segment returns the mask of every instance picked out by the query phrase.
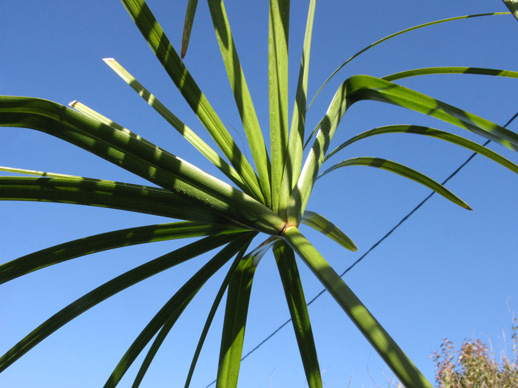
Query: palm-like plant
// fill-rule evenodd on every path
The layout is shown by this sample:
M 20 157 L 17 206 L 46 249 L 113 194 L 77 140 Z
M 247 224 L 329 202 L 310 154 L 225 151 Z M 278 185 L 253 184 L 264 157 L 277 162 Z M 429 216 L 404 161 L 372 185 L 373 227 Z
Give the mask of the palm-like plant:
M 373 157 L 359 157 L 345 160 L 322 170 L 325 161 L 346 147 L 360 140 L 380 134 L 409 133 L 442 139 L 479 153 L 518 173 L 518 166 L 496 153 L 465 138 L 433 128 L 414 125 L 392 125 L 373 129 L 353 137 L 332 151 L 328 147 L 349 107 L 357 101 L 374 100 L 395 105 L 428 115 L 476 133 L 514 150 L 518 149 L 518 136 L 491 122 L 395 83 L 405 77 L 441 73 L 483 74 L 518 78 L 518 72 L 462 67 L 417 69 L 380 78 L 359 75 L 348 78 L 340 85 L 321 120 L 313 125 L 306 124 L 307 90 L 312 29 L 316 0 L 310 2 L 300 70 L 292 116 L 289 121 L 288 80 L 288 58 L 289 0 L 270 1 L 269 24 L 269 143 L 265 142 L 237 53 L 222 1 L 209 0 L 209 7 L 220 49 L 252 156 L 250 161 L 243 153 L 196 83 L 144 0 L 123 0 L 124 5 L 168 74 L 218 147 L 218 153 L 168 109 L 115 60 L 106 58 L 105 62 L 222 173 L 224 181 L 173 155 L 78 102 L 72 103 L 70 108 L 45 100 L 21 97 L 0 97 L 0 125 L 30 128 L 55 136 L 109 161 L 149 181 L 152 185 L 148 186 L 12 168 L 1 168 L 18 175 L 0 177 L 0 199 L 60 202 L 107 207 L 183 220 L 166 224 L 130 228 L 88 237 L 51 247 L 0 265 L 0 284 L 40 269 L 89 254 L 131 245 L 174 239 L 198 238 L 193 242 L 133 269 L 98 287 L 55 314 L 0 357 L 0 371 L 8 367 L 40 342 L 85 311 L 128 287 L 179 264 L 208 252 L 215 251 L 214 256 L 176 292 L 135 339 L 106 382 L 107 387 L 116 386 L 137 357 L 151 344 L 133 385 L 138 386 L 166 336 L 200 289 L 225 264 L 231 262 L 207 319 L 187 377 L 188 386 L 206 336 L 223 296 L 227 294 L 217 381 L 218 387 L 233 387 L 237 385 L 248 307 L 255 270 L 266 251 L 273 250 L 283 286 L 308 383 L 311 388 L 322 386 L 318 360 L 296 259 L 296 255 L 308 266 L 400 380 L 407 387 L 430 387 L 429 383 L 342 279 L 300 231 L 302 223 L 322 233 L 351 251 L 357 247 L 337 226 L 321 215 L 306 209 L 310 195 L 318 178 L 344 166 L 371 166 L 396 173 L 422 184 L 460 206 L 470 208 L 467 204 L 443 186 L 419 172 L 392 161 Z M 186 19 L 187 32 L 192 24 L 196 2 L 190 1 L 191 10 Z M 374 45 L 413 29 L 408 29 L 381 40 L 354 55 L 344 65 Z

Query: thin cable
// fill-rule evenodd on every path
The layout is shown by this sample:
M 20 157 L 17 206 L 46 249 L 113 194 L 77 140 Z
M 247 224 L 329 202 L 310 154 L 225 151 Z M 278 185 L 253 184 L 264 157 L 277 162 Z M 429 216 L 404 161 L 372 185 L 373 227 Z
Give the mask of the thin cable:
M 436 193 L 433 191 L 426 197 L 396 224 L 383 236 L 375 243 L 359 258 L 344 271 L 340 275 L 341 278 L 359 263 L 385 240 L 406 221 L 420 208 Z M 288 324 L 291 322 L 291 318 L 289 318 L 275 330 L 264 339 L 257 345 L 242 357 L 241 361 L 244 360 L 268 341 Z M 465 161 L 444 180 L 441 184 L 444 185 L 462 170 L 478 153 L 473 152 Z M 309 306 L 328 290 L 324 288 L 306 304 Z M 518 111 L 503 127 L 505 128 L 511 124 L 518 116 Z M 482 145 L 485 147 L 492 141 L 488 140 Z M 211 386 L 218 380 L 215 380 L 205 387 L 206 388 Z

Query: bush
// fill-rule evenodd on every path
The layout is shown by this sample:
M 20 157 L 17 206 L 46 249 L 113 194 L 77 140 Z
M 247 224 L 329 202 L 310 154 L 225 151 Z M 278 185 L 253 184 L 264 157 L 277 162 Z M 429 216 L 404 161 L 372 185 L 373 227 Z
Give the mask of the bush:
M 432 357 L 436 366 L 436 382 L 440 388 L 513 388 L 518 387 L 518 321 L 515 317 L 512 328 L 512 355 L 510 359 L 504 350 L 501 359 L 501 364 L 498 363 L 494 353 L 486 344 L 479 339 L 471 340 L 464 340 L 458 351 L 452 341 L 445 339 L 440 348 L 440 352 L 435 352 Z

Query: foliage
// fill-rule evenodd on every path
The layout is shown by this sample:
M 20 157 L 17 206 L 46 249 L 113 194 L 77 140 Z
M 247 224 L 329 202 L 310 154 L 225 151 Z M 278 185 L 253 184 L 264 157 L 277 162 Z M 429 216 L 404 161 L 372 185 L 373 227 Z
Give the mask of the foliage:
M 436 367 L 436 381 L 441 388 L 490 388 L 494 387 L 507 388 L 512 388 L 518 386 L 518 319 L 515 319 L 512 328 L 512 356 L 510 359 L 504 352 L 500 366 L 493 351 L 480 339 L 464 340 L 459 350 L 456 350 L 454 344 L 446 338 L 441 346 L 440 352 L 435 352 L 433 357 Z
M 373 129 L 353 137 L 331 152 L 329 146 L 348 110 L 356 102 L 370 100 L 393 105 L 424 114 L 475 133 L 513 150 L 518 150 L 518 135 L 481 117 L 395 83 L 402 78 L 444 73 L 473 74 L 518 78 L 518 72 L 468 67 L 426 68 L 394 74 L 381 78 L 365 75 L 354 75 L 344 80 L 317 123 L 306 123 L 309 62 L 316 0 L 310 1 L 291 123 L 288 116 L 288 53 L 290 5 L 288 0 L 271 0 L 269 16 L 269 132 L 261 130 L 222 1 L 208 0 L 215 33 L 251 154 L 249 161 L 205 96 L 182 60 L 186 52 L 197 2 L 190 1 L 186 19 L 183 47 L 179 56 L 144 0 L 122 0 L 123 4 L 164 69 L 217 146 L 215 150 L 173 113 L 113 58 L 104 61 L 191 144 L 220 171 L 221 179 L 172 154 L 77 101 L 68 106 L 37 98 L 0 96 L 0 126 L 29 128 L 64 140 L 106 160 L 150 182 L 143 185 L 5 167 L 0 169 L 16 175 L 0 177 L 0 200 L 45 201 L 105 207 L 183 220 L 165 224 L 136 227 L 92 236 L 58 245 L 15 259 L 0 266 L 0 284 L 46 267 L 98 252 L 137 244 L 176 239 L 196 238 L 193 242 L 124 273 L 89 292 L 49 318 L 0 357 L 0 373 L 50 335 L 87 310 L 134 284 L 200 255 L 216 250 L 212 257 L 167 301 L 136 338 L 108 378 L 105 387 L 115 387 L 142 352 L 147 351 L 134 383 L 138 386 L 170 330 L 205 283 L 226 264 L 227 272 L 210 310 L 186 380 L 188 386 L 212 321 L 225 293 L 226 300 L 217 379 L 217 387 L 233 387 L 237 385 L 251 292 L 256 269 L 267 251 L 272 250 L 277 263 L 308 383 L 311 388 L 322 387 L 321 374 L 296 256 L 311 270 L 403 384 L 414 387 L 431 387 L 429 383 L 361 301 L 299 229 L 301 224 L 311 227 L 350 250 L 357 250 L 354 242 L 326 217 L 306 208 L 313 189 L 319 178 L 347 166 L 368 166 L 395 173 L 426 186 L 457 205 L 470 210 L 464 201 L 442 185 L 418 171 L 391 160 L 364 156 L 348 159 L 321 170 L 329 158 L 355 142 L 377 135 L 396 133 L 411 134 L 444 140 L 479 153 L 516 173 L 518 166 L 495 152 L 463 137 L 433 128 L 415 125 L 392 125 Z M 342 67 L 367 50 L 393 37 L 435 24 L 475 17 L 490 16 L 486 14 L 460 17 L 432 22 L 404 30 L 380 40 L 360 51 L 344 63 Z

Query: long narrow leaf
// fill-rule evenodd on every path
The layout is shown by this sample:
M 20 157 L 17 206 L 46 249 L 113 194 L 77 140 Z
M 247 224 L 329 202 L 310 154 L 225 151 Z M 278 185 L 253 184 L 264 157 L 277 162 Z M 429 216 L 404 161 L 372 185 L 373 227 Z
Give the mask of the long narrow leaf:
M 269 70 L 269 98 L 270 140 L 272 176 L 272 210 L 277 211 L 279 204 L 279 200 L 283 171 L 288 145 L 288 125 L 289 120 L 288 115 L 288 62 L 289 28 L 290 0 L 270 0 L 269 11 L 268 68 Z
M 189 0 L 188 2 L 185 19 L 182 39 L 181 56 L 182 60 L 185 57 L 188 47 L 193 24 L 197 6 L 198 0 Z
M 247 193 L 248 189 L 242 179 L 232 166 L 224 160 L 205 142 L 193 131 L 168 109 L 152 94 L 141 84 L 125 69 L 116 61 L 112 58 L 104 59 L 106 64 L 130 86 L 152 107 L 188 141 L 203 155 L 239 187 Z M 77 109 L 80 107 L 75 105 L 73 106 Z M 249 192 L 250 196 L 254 194 Z
M 354 323 L 386 363 L 392 370 L 404 386 L 415 388 L 432 388 L 432 386 L 401 349 L 342 279 L 296 227 L 288 227 L 285 232 L 283 237 L 290 246 L 294 249 Z
M 333 72 L 326 80 L 319 89 L 311 101 L 309 105 L 310 107 L 313 102 L 330 80 L 344 67 L 354 59 L 368 50 L 388 40 L 400 35 L 422 28 L 431 26 L 442 23 L 480 17 L 490 16 L 509 15 L 509 12 L 497 12 L 495 13 L 488 13 L 468 15 L 461 16 L 443 19 L 434 21 L 411 27 L 389 35 L 365 47 L 356 53 L 348 59 Z
M 393 82 L 393 81 L 416 76 L 440 74 L 469 74 L 486 75 L 513 78 L 518 78 L 518 72 L 514 71 L 473 67 L 431 67 L 427 68 L 420 68 L 396 73 L 382 77 L 382 79 Z
M 516 173 L 518 173 L 518 165 L 503 157 L 497 153 L 477 143 L 460 136 L 437 129 L 428 127 L 411 125 L 389 125 L 372 129 L 355 136 L 342 144 L 329 153 L 325 160 L 330 158 L 343 149 L 357 141 L 373 136 L 382 134 L 405 133 L 423 135 L 442 140 L 447 141 L 470 150 L 478 153 L 498 163 Z
M 372 157 L 356 157 L 338 163 L 323 172 L 319 177 L 320 178 L 336 169 L 348 166 L 364 166 L 373 167 L 392 172 L 421 184 L 433 190 L 440 195 L 460 206 L 469 210 L 473 210 L 467 204 L 454 194 L 439 183 L 419 172 L 408 167 L 392 161 L 380 158 Z
M 304 293 L 293 250 L 283 241 L 275 245 L 274 252 L 290 313 L 291 318 L 306 376 L 309 388 L 323 388 L 316 348 Z
M 303 142 L 305 134 L 307 93 L 309 69 L 312 35 L 316 4 L 316 0 L 311 0 L 309 5 L 302 56 L 299 72 L 296 96 L 290 130 L 288 149 L 283 170 L 283 175 L 281 187 L 280 202 L 279 206 L 281 215 L 286 216 L 290 194 L 298 180 L 302 164 L 303 154 Z
M 15 345 L 0 358 L 0 373 L 50 335 L 81 314 L 103 301 L 121 291 L 139 282 L 174 266 L 228 243 L 236 237 L 232 236 L 210 236 L 190 244 L 137 267 L 109 281 L 86 294 L 55 314 L 35 329 Z
M 185 388 L 189 387 L 195 368 L 205 340 L 211 325 L 220 303 L 227 289 L 231 279 L 243 257 L 245 250 L 241 250 L 227 272 L 227 273 L 215 297 L 205 323 L 193 357 L 189 371 L 186 379 Z
M 96 206 L 150 214 L 172 218 L 185 219 L 193 221 L 221 223 L 232 223 L 209 209 L 204 209 L 189 201 L 185 198 L 167 190 L 146 186 L 133 185 L 125 183 L 85 178 L 78 179 L 72 178 L 41 178 L 8 176 L 10 177 L 0 177 L 0 200 L 35 201 L 53 202 Z
M 468 130 L 501 144 L 513 150 L 518 149 L 518 135 L 496 124 L 438 100 L 415 91 L 385 80 L 365 75 L 358 75 L 349 78 L 339 87 L 323 120 L 312 148 L 307 158 L 299 181 L 291 196 L 291 202 L 288 210 L 289 222 L 294 225 L 298 225 L 298 220 L 303 212 L 320 168 L 324 160 L 330 142 L 340 122 L 348 107 L 361 100 L 370 100 L 388 103 L 428 115 Z
M 253 263 L 253 257 L 241 260 L 229 284 L 221 344 L 216 388 L 236 388 L 237 384 L 242 354 L 242 350 L 251 291 L 252 283 L 256 267 Z
M 177 239 L 199 237 L 209 235 L 230 234 L 246 231 L 215 224 L 199 224 L 192 222 L 178 222 L 129 228 L 95 235 L 71 241 L 40 250 L 0 265 L 0 284 L 4 283 L 37 270 L 80 257 L 112 249 L 140 244 Z
M 49 101 L 39 99 L 19 97 L 0 97 L 0 126 L 32 128 L 65 140 L 124 168 L 156 184 L 192 200 L 200 208 L 217 212 L 239 223 L 251 225 L 267 233 L 275 234 L 282 229 L 282 220 L 265 206 L 240 191 L 189 163 L 163 150 L 129 131 L 113 128 L 71 109 Z
M 243 248 L 243 244 L 247 246 L 254 234 L 247 233 L 239 238 L 235 239 L 219 252 L 206 264 L 198 271 L 177 291 L 151 320 L 136 338 L 123 356 L 118 364 L 105 384 L 105 388 L 113 388 L 118 384 L 131 365 L 153 337 L 160 331 L 146 356 L 134 382 L 133 387 L 138 387 L 144 376 L 151 362 L 171 329 L 186 307 L 209 278 L 213 275 L 234 255 Z
M 240 62 L 229 24 L 224 5 L 223 0 L 209 0 L 208 3 L 216 34 L 227 73 L 233 92 L 236 104 L 239 112 L 252 154 L 259 177 L 262 191 L 268 207 L 271 202 L 270 163 L 263 136 L 259 123 Z
M 190 74 L 144 0 L 122 0 L 123 4 L 166 71 L 192 109 L 233 166 L 242 177 L 252 193 L 254 193 L 255 198 L 264 203 L 265 199 L 263 195 L 255 172 L 227 130 Z
M 326 218 L 319 214 L 308 210 L 305 210 L 304 214 L 301 220 L 301 223 L 310 227 L 320 232 L 326 236 L 333 240 L 345 248 L 353 251 L 357 251 L 357 247 L 353 241 L 334 224 Z

